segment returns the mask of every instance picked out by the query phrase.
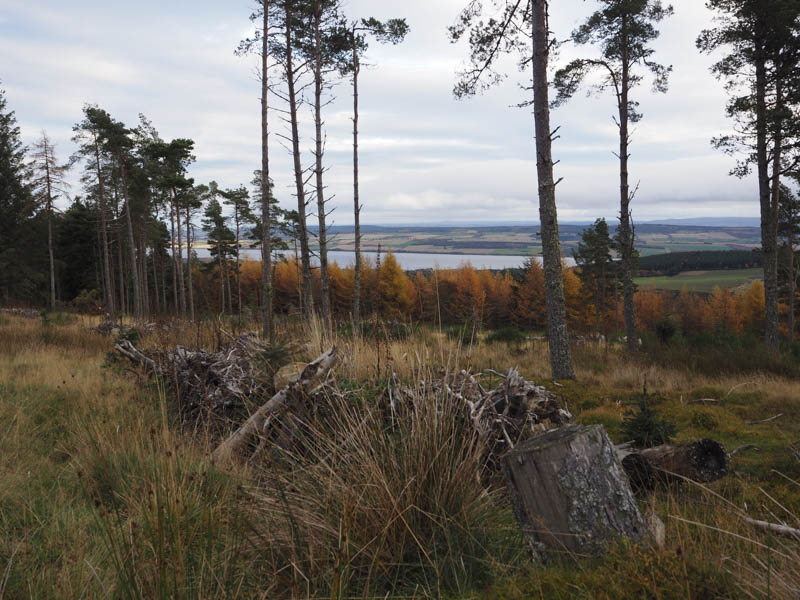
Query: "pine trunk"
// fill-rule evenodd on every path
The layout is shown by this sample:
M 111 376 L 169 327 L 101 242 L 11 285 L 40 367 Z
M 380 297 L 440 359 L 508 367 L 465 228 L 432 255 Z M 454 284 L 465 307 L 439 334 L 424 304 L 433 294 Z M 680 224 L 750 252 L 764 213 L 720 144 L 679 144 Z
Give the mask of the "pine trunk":
M 360 333 L 360 311 L 361 249 L 360 219 L 359 180 L 358 145 L 358 122 L 359 118 L 358 95 L 358 78 L 360 69 L 355 32 L 354 30 L 352 34 L 353 54 L 353 173 L 354 201 L 354 219 L 355 253 L 353 311 L 353 327 L 355 336 Z
M 178 277 L 177 278 L 178 270 L 177 272 L 178 256 L 175 241 L 176 237 L 175 226 L 175 208 L 174 199 L 170 195 L 170 216 L 171 234 L 170 241 L 172 253 L 172 273 L 173 295 L 175 314 L 179 314 L 179 297 L 177 285 Z
M 321 2 L 317 0 L 315 4 L 314 20 L 315 36 L 315 70 L 314 74 L 315 84 L 315 156 L 316 166 L 315 170 L 318 224 L 319 228 L 318 233 L 321 291 L 321 309 L 323 325 L 326 330 L 331 330 L 331 315 L 330 294 L 327 253 L 326 209 L 325 204 L 323 180 L 323 152 L 321 103 L 323 89 L 321 23 L 322 11 Z
M 547 0 L 532 0 L 533 67 L 533 94 L 537 163 L 539 206 L 543 252 L 543 264 L 547 317 L 548 337 L 552 375 L 553 379 L 574 379 L 574 373 L 569 344 L 564 295 L 560 244 L 558 228 L 552 155 L 547 73 L 549 48 L 549 34 L 547 24 Z
M 137 322 L 142 316 L 140 283 L 138 273 L 135 239 L 133 229 L 129 198 L 127 189 L 126 172 L 122 157 L 118 155 L 118 160 L 121 171 L 123 197 L 125 204 L 125 212 L 126 224 L 129 246 L 129 255 L 131 263 L 131 277 L 133 296 L 133 312 Z
M 285 35 L 286 41 L 286 71 L 290 116 L 293 158 L 296 192 L 298 205 L 298 233 L 300 245 L 302 273 L 303 307 L 306 319 L 310 322 L 313 317 L 313 300 L 310 255 L 306 222 L 306 204 L 304 186 L 304 173 L 301 165 L 299 131 L 297 112 L 297 103 L 295 87 L 295 75 L 293 61 L 291 26 L 292 20 L 292 13 L 290 3 L 286 3 L 285 7 L 286 23 Z
M 623 312 L 628 351 L 633 351 L 637 349 L 634 298 L 633 267 L 634 243 L 633 234 L 630 221 L 630 196 L 628 167 L 629 121 L 628 97 L 630 82 L 627 40 L 627 25 L 626 16 L 622 17 L 622 77 L 618 107 L 619 121 L 620 200 L 620 212 L 619 239 L 621 251 L 621 262 L 623 297 Z
M 269 4 L 268 0 L 263 0 L 263 18 L 261 92 L 262 123 L 261 121 L 262 149 L 261 189 L 262 197 L 262 283 L 263 337 L 274 343 L 272 274 L 271 261 L 271 227 L 269 177 L 268 131 L 268 50 Z
M 787 259 L 788 265 L 788 309 L 789 313 L 788 318 L 788 341 L 791 345 L 794 341 L 795 319 L 795 308 L 796 278 L 794 264 L 794 236 L 792 223 L 790 226 L 788 241 L 788 255 Z
M 238 203 L 234 208 L 235 212 L 236 234 L 236 268 L 237 290 L 237 313 L 240 324 L 241 324 L 242 309 L 241 292 L 241 279 L 240 256 L 240 233 L 239 210 Z
M 192 245 L 191 218 L 190 209 L 187 205 L 186 212 L 186 219 L 187 263 L 187 284 L 188 294 L 189 316 L 191 321 L 194 321 L 195 317 L 194 301 L 193 294 L 192 269 L 191 251 Z
M 756 149 L 761 217 L 762 251 L 764 262 L 765 312 L 765 341 L 768 346 L 777 350 L 778 346 L 777 278 L 777 212 L 774 207 L 771 191 L 768 159 L 767 88 L 767 68 L 763 48 L 757 47 L 756 55 Z M 776 139 L 776 154 L 779 154 L 780 141 Z
M 108 312 L 113 320 L 116 318 L 116 314 L 113 287 L 111 283 L 111 265 L 107 227 L 107 221 L 105 195 L 104 184 L 101 171 L 99 148 L 98 142 L 96 134 L 94 134 L 96 167 L 97 174 L 101 224 L 103 261 L 104 275 L 106 283 L 106 303 Z
M 177 195 L 173 188 L 173 201 L 176 217 L 178 244 L 177 242 L 177 256 L 176 260 L 177 272 L 177 276 L 179 288 L 180 312 L 182 316 L 186 316 L 187 306 L 185 288 L 185 279 L 183 265 L 183 246 L 181 216 L 181 211 L 177 201 Z
M 49 168 L 50 164 L 49 150 L 45 137 L 44 154 L 44 161 L 46 180 L 47 203 L 46 207 L 48 230 L 48 244 L 49 264 L 50 286 L 50 305 L 51 311 L 55 309 L 56 298 L 55 287 L 55 278 L 54 259 L 52 235 L 52 188 Z

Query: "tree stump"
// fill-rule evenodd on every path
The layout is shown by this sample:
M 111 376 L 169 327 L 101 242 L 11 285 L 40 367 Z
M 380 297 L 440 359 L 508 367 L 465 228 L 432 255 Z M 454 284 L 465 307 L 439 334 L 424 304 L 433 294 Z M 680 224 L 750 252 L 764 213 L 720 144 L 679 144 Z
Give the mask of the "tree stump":
M 626 476 L 620 468 L 614 447 L 601 425 L 588 426 L 568 425 L 527 440 L 506 454 L 503 460 L 504 471 L 516 517 L 526 540 L 533 551 L 564 551 L 576 553 L 596 553 L 604 550 L 610 540 L 624 536 L 638 542 L 646 541 L 648 531 Z

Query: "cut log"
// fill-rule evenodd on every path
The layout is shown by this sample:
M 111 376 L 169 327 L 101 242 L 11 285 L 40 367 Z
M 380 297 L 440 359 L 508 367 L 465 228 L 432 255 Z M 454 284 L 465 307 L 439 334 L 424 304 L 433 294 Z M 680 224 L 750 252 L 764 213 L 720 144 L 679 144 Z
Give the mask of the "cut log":
M 674 445 L 664 445 L 635 452 L 617 448 L 617 454 L 635 492 L 652 489 L 659 483 L 665 483 L 686 479 L 707 484 L 728 474 L 729 456 L 722 445 L 712 439 L 704 438 L 692 442 Z
M 257 433 L 264 433 L 272 420 L 287 411 L 293 404 L 306 397 L 325 381 L 330 371 L 338 361 L 335 345 L 328 351 L 306 366 L 295 380 L 288 384 L 255 412 L 250 418 L 215 449 L 211 456 L 214 461 L 226 461 L 242 451 Z
M 564 551 L 578 553 L 595 553 L 603 551 L 612 539 L 624 536 L 640 543 L 648 538 L 647 526 L 640 512 L 628 481 L 619 466 L 615 449 L 601 425 L 588 426 L 568 425 L 550 431 L 519 444 L 503 457 L 503 467 L 515 514 L 524 536 L 533 552 Z

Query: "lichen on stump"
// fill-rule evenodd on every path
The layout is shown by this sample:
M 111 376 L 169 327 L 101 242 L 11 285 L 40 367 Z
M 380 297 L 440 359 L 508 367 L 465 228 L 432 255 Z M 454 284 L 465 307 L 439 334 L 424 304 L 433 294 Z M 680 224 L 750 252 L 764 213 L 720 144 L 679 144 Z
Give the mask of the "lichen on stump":
M 533 551 L 563 551 L 582 554 L 602 552 L 611 540 L 624 536 L 638 542 L 646 541 L 648 530 L 626 476 L 619 466 L 615 449 L 601 425 L 587 426 L 567 425 L 528 440 L 507 453 L 503 460 L 504 472 L 517 519 L 526 540 Z

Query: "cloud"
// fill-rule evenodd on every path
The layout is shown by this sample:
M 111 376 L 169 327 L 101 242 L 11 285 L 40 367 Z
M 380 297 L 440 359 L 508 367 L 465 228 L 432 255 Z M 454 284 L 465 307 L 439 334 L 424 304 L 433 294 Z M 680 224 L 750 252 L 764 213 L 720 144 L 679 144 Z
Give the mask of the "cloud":
M 259 85 L 254 74 L 256 58 L 236 58 L 232 51 L 249 30 L 250 0 L 177 2 L 143 0 L 135 7 L 95 0 L 76 0 L 72 2 L 6 0 L 0 26 L 0 68 L 10 107 L 16 110 L 25 140 L 30 143 L 46 127 L 64 159 L 72 151 L 71 126 L 81 118 L 81 105 L 94 101 L 131 126 L 142 112 L 149 116 L 164 138 L 194 138 L 197 160 L 190 173 L 199 183 L 214 179 L 226 188 L 249 182 L 260 161 Z M 465 0 L 381 0 L 351 0 L 346 8 L 350 15 L 406 16 L 412 29 L 406 42 L 398 46 L 372 44 L 361 80 L 360 159 L 364 222 L 537 220 L 532 114 L 530 109 L 512 108 L 527 97 L 517 84 L 527 78 L 508 60 L 509 78 L 503 85 L 471 100 L 454 101 L 452 88 L 467 48 L 447 42 L 445 28 L 454 21 Z M 731 128 L 724 115 L 725 91 L 707 72 L 714 59 L 697 54 L 693 38 L 711 22 L 703 3 L 681 0 L 657 43 L 657 60 L 674 65 L 669 94 L 653 95 L 645 84 L 635 92 L 646 118 L 635 127 L 631 162 L 631 181 L 642 181 L 633 206 L 640 219 L 711 214 L 756 214 L 753 180 L 740 181 L 727 176 L 733 161 L 709 148 L 709 138 Z M 551 114 L 553 127 L 561 126 L 554 149 L 559 177 L 558 197 L 561 220 L 617 214 L 618 164 L 612 154 L 618 143 L 610 94 L 587 98 L 581 94 Z M 326 183 L 337 223 L 352 222 L 352 135 L 350 82 L 342 81 L 333 91 L 334 100 L 326 108 Z M 271 112 L 271 171 L 281 203 L 288 208 L 296 203 L 291 159 L 280 136 L 288 132 L 281 112 Z M 552 5 L 552 26 L 562 39 L 584 19 L 597 2 Z M 310 106 L 301 107 L 303 165 L 311 166 L 313 139 Z M 561 52 L 562 61 L 592 50 L 564 47 Z M 75 172 L 73 193 L 80 190 Z

